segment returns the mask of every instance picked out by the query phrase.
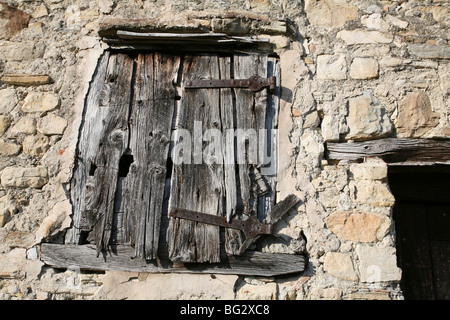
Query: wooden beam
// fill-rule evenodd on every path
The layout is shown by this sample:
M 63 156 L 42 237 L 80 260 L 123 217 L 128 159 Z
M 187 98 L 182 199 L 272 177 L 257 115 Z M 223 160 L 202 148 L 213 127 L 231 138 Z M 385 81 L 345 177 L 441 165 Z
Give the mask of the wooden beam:
M 182 266 L 173 265 L 169 259 L 165 258 L 161 258 L 157 260 L 146 261 L 142 259 L 133 259 L 136 251 L 130 246 L 114 246 L 111 252 L 98 256 L 95 245 L 68 245 L 43 243 L 41 246 L 41 260 L 46 264 L 55 268 L 65 268 L 77 266 L 82 270 L 102 271 L 109 270 L 136 272 L 165 273 L 169 272 L 182 273 L 229 274 L 253 276 L 265 276 L 269 277 L 273 276 L 291 274 L 302 272 L 305 268 L 306 258 L 302 255 L 278 254 L 256 252 L 246 252 L 240 256 L 231 256 L 223 255 L 220 263 L 187 263 Z
M 450 162 L 450 140 L 407 139 L 389 138 L 383 139 L 359 142 L 343 143 L 334 143 L 328 142 L 326 146 L 327 149 L 326 154 L 327 159 L 332 160 L 359 160 L 365 157 L 378 157 L 391 164 L 413 162 L 442 163 L 446 163 Z

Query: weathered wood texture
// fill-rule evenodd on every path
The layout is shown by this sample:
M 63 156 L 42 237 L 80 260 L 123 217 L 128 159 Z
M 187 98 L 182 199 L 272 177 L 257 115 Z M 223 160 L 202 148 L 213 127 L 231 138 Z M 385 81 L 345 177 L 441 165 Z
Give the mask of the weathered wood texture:
M 130 167 L 130 171 L 127 177 L 127 183 L 122 196 L 125 200 L 124 212 L 127 220 L 128 229 L 134 231 L 134 242 L 136 246 L 136 256 L 151 259 L 156 259 L 159 237 L 166 172 L 166 167 L 171 136 L 171 126 L 174 109 L 174 88 L 172 82 L 176 78 L 180 57 L 155 54 L 138 55 L 136 77 L 134 89 L 134 96 L 130 121 L 130 139 L 129 148 L 134 160 Z
M 73 205 L 72 227 L 66 232 L 65 242 L 79 244 L 82 230 L 87 229 L 86 223 L 82 220 L 82 212 L 85 206 L 85 196 L 87 179 L 91 170 L 92 159 L 95 157 L 99 143 L 103 133 L 103 120 L 105 116 L 105 108 L 99 108 L 100 104 L 101 92 L 106 75 L 107 67 L 109 60 L 109 52 L 105 52 L 100 59 L 92 80 L 89 89 L 85 102 L 85 106 L 83 114 L 83 120 L 81 125 L 77 149 L 77 161 L 76 161 L 71 182 L 71 201 Z
M 194 90 L 185 90 L 181 99 L 180 108 L 178 115 L 178 126 L 191 134 L 193 145 L 192 155 L 187 155 L 182 163 L 174 162 L 169 204 L 169 208 L 176 207 L 217 215 L 222 213 L 223 207 L 223 164 L 213 157 L 203 151 L 203 134 L 210 129 L 221 130 L 220 110 L 219 106 L 220 98 L 220 89 L 198 89 Z M 180 219 L 171 219 L 167 239 L 170 257 L 173 261 L 192 262 L 220 262 L 220 246 L 219 227 Z M 202 56 L 188 56 L 184 58 L 183 79 L 188 80 L 203 77 L 218 79 L 220 75 L 218 57 L 214 55 L 206 55 Z
M 45 264 L 57 268 L 67 268 L 76 265 L 82 270 L 92 270 L 96 271 L 113 270 L 136 272 L 167 273 L 167 272 L 184 273 L 203 273 L 230 274 L 254 276 L 274 276 L 292 274 L 302 272 L 305 268 L 306 260 L 304 256 L 300 255 L 278 254 L 255 252 L 247 252 L 241 256 L 230 256 L 222 255 L 221 263 L 187 263 L 182 266 L 175 266 L 166 256 L 156 261 L 147 261 L 140 259 L 132 259 L 135 250 L 128 246 L 115 246 L 109 251 L 101 256 L 97 257 L 96 248 L 92 245 L 71 245 L 49 244 L 41 244 L 41 258 Z
M 276 129 L 279 97 L 279 68 L 277 60 L 263 55 L 248 55 L 244 54 L 220 56 L 215 54 L 188 56 L 177 56 L 159 53 L 145 53 L 133 58 L 124 54 L 105 54 L 102 58 L 88 93 L 80 135 L 77 164 L 72 185 L 72 201 L 74 205 L 73 226 L 67 233 L 66 244 L 90 243 L 97 246 L 97 254 L 104 254 L 112 247 L 123 244 L 135 248 L 133 257 L 149 260 L 166 257 L 175 262 L 216 263 L 231 259 L 224 254 L 241 255 L 258 239 L 246 239 L 242 231 L 185 220 L 166 217 L 168 210 L 174 207 L 225 216 L 229 219 L 245 219 L 251 215 L 262 220 L 266 218 L 273 222 L 292 205 L 288 198 L 284 210 L 272 211 L 275 198 L 276 174 L 276 136 L 269 130 Z M 275 95 L 269 95 L 267 90 L 253 92 L 247 88 L 206 88 L 193 89 L 177 88 L 184 80 L 248 78 L 254 75 L 264 77 L 277 76 L 278 85 Z M 172 158 L 168 158 L 172 133 L 176 144 L 181 133 L 187 133 L 183 138 L 183 149 L 172 146 Z
M 450 161 L 450 140 L 409 139 L 389 138 L 362 142 L 342 143 L 327 143 L 327 158 L 333 160 L 357 160 L 366 157 L 379 157 L 388 163 L 417 162 L 433 162 L 437 163 Z

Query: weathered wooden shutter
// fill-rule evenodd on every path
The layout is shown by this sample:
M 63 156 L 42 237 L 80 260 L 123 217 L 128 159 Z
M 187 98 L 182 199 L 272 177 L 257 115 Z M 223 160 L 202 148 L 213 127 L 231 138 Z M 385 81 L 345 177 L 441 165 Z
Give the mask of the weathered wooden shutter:
M 99 252 L 114 243 L 135 245 L 136 256 L 151 259 L 156 258 L 160 231 L 160 225 L 166 176 L 166 168 L 171 136 L 172 119 L 174 112 L 175 90 L 173 82 L 178 72 L 180 57 L 155 53 L 139 54 L 136 60 L 125 54 L 104 55 L 100 65 L 107 64 L 106 74 L 99 68 L 89 95 L 86 121 L 80 136 L 78 166 L 75 171 L 73 182 L 73 197 L 75 208 L 74 227 L 68 235 L 67 242 L 80 243 L 82 232 L 91 233 L 88 238 L 96 243 Z
M 234 135 L 227 134 L 227 130 L 260 134 L 259 129 L 272 129 L 275 124 L 274 106 L 268 100 L 267 90 L 253 92 L 247 88 L 199 88 L 197 89 L 184 89 L 178 115 L 178 125 L 190 132 L 195 132 L 195 122 L 202 124 L 202 132 L 212 128 L 221 130 L 223 139 L 223 147 L 219 155 L 223 159 L 205 159 L 200 163 L 194 163 L 199 154 L 193 154 L 190 164 L 183 163 L 174 166 L 170 195 L 170 206 L 217 215 L 225 215 L 229 218 L 246 219 L 250 214 L 264 216 L 265 211 L 270 210 L 274 199 L 273 189 L 264 195 L 258 195 L 255 173 L 259 159 L 249 159 L 258 155 L 257 139 L 234 141 Z M 170 258 L 174 261 L 191 262 L 220 262 L 221 239 L 219 227 L 181 219 L 171 219 L 167 238 Z M 200 79 L 246 79 L 256 75 L 266 79 L 268 75 L 268 57 L 264 55 L 236 55 L 224 57 L 213 55 L 186 56 L 182 75 L 184 82 Z M 225 251 L 230 254 L 241 254 L 251 243 L 243 237 L 242 231 L 228 228 L 225 231 Z M 275 61 L 271 61 L 271 73 L 273 73 Z M 237 157 L 242 157 L 240 162 Z
M 274 179 L 267 176 L 265 184 L 272 184 L 263 195 L 258 195 L 258 185 L 255 178 L 259 151 L 255 145 L 260 140 L 235 140 L 236 129 L 245 134 L 250 129 L 259 134 L 259 129 L 273 129 L 276 125 L 276 101 L 268 98 L 267 90 L 253 92 L 247 88 L 216 88 L 182 89 L 180 102 L 176 100 L 176 85 L 194 79 L 245 79 L 255 75 L 265 78 L 277 72 L 276 60 L 268 61 L 267 55 L 237 55 L 221 56 L 212 54 L 181 57 L 157 53 L 140 54 L 134 59 L 124 54 L 108 54 L 103 57 L 89 94 L 86 117 L 80 137 L 78 162 L 73 181 L 73 200 L 75 207 L 74 228 L 67 234 L 68 243 L 80 243 L 84 231 L 90 242 L 94 242 L 99 252 L 112 244 L 132 244 L 135 248 L 136 256 L 151 260 L 157 257 L 161 231 L 161 218 L 163 213 L 166 179 L 169 175 L 170 192 L 169 207 L 176 207 L 240 219 L 256 214 L 263 218 L 274 202 Z M 179 219 L 171 219 L 167 233 L 167 243 L 170 260 L 192 262 L 220 262 L 221 238 L 220 227 Z M 209 159 L 203 155 L 203 141 L 193 141 L 192 159 L 172 166 L 173 172 L 167 172 L 172 129 L 185 129 L 196 139 L 196 130 L 200 132 L 200 140 L 208 129 L 218 129 L 223 135 L 223 150 L 218 151 L 216 156 L 229 158 Z M 250 245 L 239 230 L 227 229 L 225 233 L 225 251 L 230 254 L 240 254 Z M 231 130 L 232 135 L 227 135 L 226 130 Z
M 186 81 L 201 79 L 246 79 L 256 75 L 264 79 L 275 75 L 279 82 L 278 60 L 263 54 L 216 54 L 174 55 L 156 52 L 133 54 L 105 52 L 100 60 L 87 94 L 77 150 L 77 158 L 71 185 L 71 199 L 73 206 L 73 225 L 66 233 L 64 245 L 43 244 L 41 248 L 44 262 L 57 267 L 74 265 L 93 270 L 111 269 L 133 271 L 162 272 L 212 272 L 267 276 L 297 272 L 304 270 L 305 258 L 301 255 L 272 254 L 246 250 L 254 244 L 258 237 L 247 239 L 243 231 L 169 216 L 170 208 L 180 208 L 233 219 L 246 220 L 250 217 L 273 224 L 299 200 L 292 196 L 274 206 L 276 177 L 276 137 L 270 129 L 276 129 L 279 91 L 280 86 L 278 81 L 274 95 L 264 89 L 256 92 L 242 87 L 188 88 Z M 209 154 L 203 138 L 210 128 L 215 140 L 220 138 L 219 149 Z M 177 143 L 182 130 L 190 134 L 188 150 L 179 149 Z M 244 135 L 244 140 L 236 137 L 238 131 Z M 174 161 L 183 152 L 183 161 Z M 176 262 L 190 262 L 183 265 Z

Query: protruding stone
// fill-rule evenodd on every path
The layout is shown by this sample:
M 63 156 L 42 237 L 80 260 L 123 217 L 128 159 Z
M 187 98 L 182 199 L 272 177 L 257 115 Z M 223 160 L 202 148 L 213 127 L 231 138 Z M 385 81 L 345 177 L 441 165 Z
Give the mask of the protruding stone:
M 408 45 L 408 50 L 410 54 L 416 56 L 420 58 L 429 59 L 450 59 L 450 45 L 424 44 L 418 44 L 412 43 Z
M 18 167 L 7 167 L 2 171 L 1 178 L 1 183 L 4 187 L 27 188 L 27 187 L 40 188 L 45 185 L 48 181 L 48 176 L 47 169 L 43 167 L 30 167 L 26 168 Z
M 70 216 L 72 212 L 72 207 L 69 200 L 64 200 L 66 201 L 59 202 L 54 205 L 49 215 L 44 219 L 36 233 L 36 238 L 39 242 L 44 238 L 55 235 L 59 232 L 71 226 L 71 220 Z
M 325 141 L 338 141 L 340 137 L 339 132 L 339 123 L 336 117 L 332 115 L 325 114 L 322 121 L 321 126 L 322 135 Z
M 356 250 L 359 260 L 359 271 L 362 282 L 375 283 L 385 281 L 399 281 L 401 278 L 401 270 L 397 266 L 397 259 L 395 251 L 395 248 L 391 247 L 381 248 L 383 247 L 375 247 L 363 245 L 357 245 Z
M 395 199 L 393 195 L 389 189 L 386 184 L 382 183 L 365 181 L 357 181 L 352 197 L 356 203 L 361 204 L 367 204 L 372 206 L 381 207 L 392 207 L 395 203 Z
M 341 80 L 346 79 L 347 67 L 344 55 L 321 55 L 317 57 L 317 75 L 318 79 L 333 80 Z
M 378 63 L 375 59 L 369 58 L 355 58 L 352 62 L 350 68 L 350 77 L 354 79 L 370 79 L 377 78 L 378 76 Z
M 51 111 L 59 107 L 60 101 L 58 96 L 52 93 L 30 93 L 25 99 L 22 108 L 23 112 L 42 112 Z
M 18 100 L 14 89 L 2 89 L 4 90 L 0 90 L 0 114 L 7 114 L 11 112 L 17 104 Z
M 431 103 L 426 93 L 422 92 L 417 92 L 413 93 L 409 93 L 399 104 L 397 122 L 397 133 L 398 137 L 407 138 L 417 138 L 421 137 L 431 129 L 437 126 L 439 122 L 438 114 L 434 113 L 432 110 Z
M 22 133 L 25 134 L 35 134 L 36 132 L 36 119 L 30 116 L 26 116 L 19 119 L 19 121 L 10 129 L 9 133 L 14 136 L 15 136 Z
M 358 8 L 354 6 L 342 5 L 342 1 L 327 0 L 323 1 L 313 0 L 305 0 L 305 9 L 309 22 L 314 25 L 324 27 L 340 27 L 344 26 L 345 22 L 349 20 L 353 20 L 358 18 Z
M 349 99 L 349 113 L 347 119 L 347 124 L 350 130 L 346 137 L 347 139 L 360 140 L 364 140 L 384 137 L 390 134 L 392 130 L 392 124 L 383 106 L 381 106 L 377 99 L 370 93 L 366 93 L 358 97 Z
M 26 13 L 16 8 L 10 6 L 4 3 L 0 2 L 0 39 L 9 39 L 15 35 L 23 29 L 26 28 L 31 17 Z
M 64 130 L 65 129 L 67 125 L 67 121 L 63 118 L 53 114 L 50 114 L 39 120 L 37 128 L 38 132 L 39 132 L 45 135 L 48 135 L 63 134 Z
M 21 149 L 21 146 L 13 142 L 6 141 L 2 139 L 0 139 L 0 154 L 6 156 L 13 156 L 19 154 Z
M 370 31 L 359 29 L 354 30 L 343 30 L 337 33 L 337 37 L 342 39 L 347 45 L 362 44 L 370 44 L 385 43 L 385 44 L 393 42 L 393 35 L 391 34 L 383 33 L 379 31 Z
M 11 215 L 10 204 L 11 199 L 10 196 L 7 195 L 0 198 L 0 228 L 1 228 L 7 223 L 8 219 L 10 216 Z
M 24 139 L 23 144 L 23 152 L 29 155 L 38 157 L 42 157 L 49 148 L 49 139 L 47 136 L 43 135 L 31 135 L 33 136 L 28 136 Z
M 329 252 L 325 254 L 324 265 L 324 271 L 328 273 L 334 277 L 345 280 L 353 281 L 357 281 L 358 277 L 354 269 L 352 259 L 349 253 Z
M 342 239 L 359 242 L 374 242 L 382 240 L 386 232 L 386 228 L 382 228 L 383 219 L 373 214 L 349 211 L 342 211 L 340 212 L 335 212 L 326 220 L 327 227 L 340 238 Z
M 11 116 L 7 115 L 0 115 L 0 136 L 4 134 L 9 127 L 11 123 Z
M 19 74 L 5 74 L 1 79 L 1 81 L 7 84 L 19 86 L 35 86 L 44 85 L 50 83 L 51 78 L 47 75 Z

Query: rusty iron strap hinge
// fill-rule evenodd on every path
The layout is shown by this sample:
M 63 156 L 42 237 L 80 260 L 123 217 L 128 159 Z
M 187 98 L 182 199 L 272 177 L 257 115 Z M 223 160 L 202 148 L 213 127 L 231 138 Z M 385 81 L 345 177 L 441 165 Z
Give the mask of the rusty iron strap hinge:
M 184 83 L 184 87 L 188 89 L 205 88 L 248 88 L 255 92 L 259 91 L 265 87 L 269 87 L 270 93 L 274 93 L 276 86 L 276 77 L 272 76 L 268 78 L 264 78 L 257 76 L 253 76 L 247 79 L 204 79 L 186 80 Z
M 227 220 L 225 217 L 213 215 L 195 211 L 184 209 L 177 208 L 173 208 L 169 213 L 169 217 L 185 219 L 202 223 L 229 228 L 237 229 L 243 231 L 247 239 L 254 238 L 259 235 L 264 234 L 273 234 L 273 225 L 265 224 L 260 223 L 260 222 L 256 216 L 251 216 L 245 220 L 232 219 L 231 222 L 227 222 Z

